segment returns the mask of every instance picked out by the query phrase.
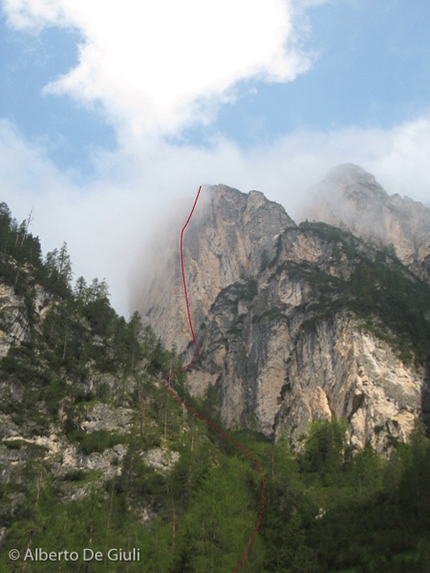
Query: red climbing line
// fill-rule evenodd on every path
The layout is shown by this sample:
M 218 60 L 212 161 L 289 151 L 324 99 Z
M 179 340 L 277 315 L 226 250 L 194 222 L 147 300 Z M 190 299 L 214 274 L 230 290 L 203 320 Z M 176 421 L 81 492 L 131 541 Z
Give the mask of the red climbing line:
M 164 380 L 164 385 L 169 394 L 196 416 L 244 452 L 255 466 L 260 475 L 262 491 L 262 500 L 258 520 L 245 550 L 241 558 L 236 565 L 232 572 L 233 573 L 237 572 L 242 565 L 257 534 L 261 523 L 265 508 L 266 496 L 266 489 L 264 475 L 262 470 L 256 459 L 252 455 L 252 454 L 227 434 L 220 429 L 212 422 L 208 420 L 189 405 L 182 399 L 169 387 L 169 379 L 192 366 L 198 359 L 200 355 L 193 327 L 190 310 L 186 283 L 183 253 L 183 236 L 193 214 L 201 192 L 202 186 L 200 186 L 189 215 L 180 233 L 180 258 L 184 293 L 189 325 L 192 336 L 195 349 L 195 355 L 191 362 L 175 372 L 169 374 Z
M 199 351 L 194 332 L 189 306 L 188 296 L 186 284 L 184 265 L 183 252 L 183 236 L 186 229 L 190 221 L 194 211 L 199 198 L 201 192 L 202 186 L 200 186 L 195 199 L 190 213 L 181 231 L 180 236 L 180 256 L 182 276 L 183 286 L 186 306 L 189 324 L 193 339 L 193 341 L 196 351 L 196 353 L 194 361 L 197 360 L 200 354 Z

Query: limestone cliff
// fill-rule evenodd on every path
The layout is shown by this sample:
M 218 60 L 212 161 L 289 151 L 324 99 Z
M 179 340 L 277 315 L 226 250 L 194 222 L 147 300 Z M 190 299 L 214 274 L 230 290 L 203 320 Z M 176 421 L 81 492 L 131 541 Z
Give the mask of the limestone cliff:
M 282 231 L 295 224 L 288 216 L 281 205 L 267 200 L 262 193 L 253 190 L 247 195 L 225 186 L 219 185 L 205 191 L 209 196 L 203 197 L 187 229 L 184 245 L 184 256 L 187 262 L 187 279 L 190 300 L 199 302 L 193 309 L 193 321 L 197 327 L 205 321 L 208 311 L 219 292 L 224 288 L 240 279 L 255 276 L 265 261 L 273 258 L 276 251 L 277 238 Z M 184 351 L 190 340 L 188 323 L 183 302 L 183 292 L 180 270 L 179 254 L 176 244 L 172 253 L 168 256 L 137 304 L 140 311 L 162 336 L 163 340 L 168 347 L 175 345 L 180 352 Z
M 430 210 L 422 204 L 407 197 L 401 197 L 397 194 L 389 195 L 381 186 L 372 175 L 355 165 L 345 164 L 337 167 L 330 171 L 324 180 L 311 190 L 311 200 L 306 203 L 305 217 L 319 221 L 323 221 L 350 231 L 367 240 L 371 239 L 380 245 L 393 246 L 400 260 L 422 278 L 430 282 Z
M 187 229 L 184 254 L 192 314 L 201 353 L 200 363 L 188 374 L 190 391 L 203 396 L 211 385 L 216 389 L 221 417 L 229 427 L 252 427 L 275 439 L 284 433 L 296 448 L 312 419 L 335 416 L 348 418 L 352 445 L 359 448 L 370 442 L 380 452 L 398 440 L 406 440 L 417 416 L 428 417 L 426 366 L 428 360 L 427 343 L 430 339 L 430 325 L 425 315 L 430 305 L 430 289 L 389 250 L 380 251 L 377 247 L 349 233 L 322 223 L 296 225 L 280 206 L 269 201 L 260 193 L 252 192 L 247 195 L 223 186 L 211 188 L 211 197 Z M 141 314 L 167 344 L 174 344 L 182 353 L 191 341 L 186 321 L 178 261 L 173 254 L 160 278 L 156 277 L 140 308 Z M 365 185 L 362 179 L 360 185 L 378 200 L 386 195 L 372 179 Z M 425 220 L 419 221 L 409 221 L 410 228 L 425 228 Z M 398 252 L 411 253 L 408 242 L 401 252 L 400 241 L 396 248 Z

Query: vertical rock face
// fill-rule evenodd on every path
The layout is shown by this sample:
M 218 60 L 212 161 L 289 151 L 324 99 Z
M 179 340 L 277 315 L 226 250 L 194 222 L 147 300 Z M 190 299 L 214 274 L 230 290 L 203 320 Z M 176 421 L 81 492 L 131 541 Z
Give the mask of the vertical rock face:
M 24 296 L 16 294 L 14 288 L 0 281 L 0 358 L 6 356 L 11 346 L 15 344 L 19 346 L 21 342 L 28 342 L 30 339 L 30 324 L 29 315 Z M 34 291 L 34 319 L 38 326 L 43 319 L 50 302 L 48 294 L 41 287 L 37 285 Z
M 16 296 L 12 287 L 8 286 L 0 282 L 0 357 L 6 356 L 11 345 L 16 342 L 17 343 L 28 340 L 30 331 L 29 327 L 27 314 L 23 298 Z
M 290 357 L 286 370 L 286 379 L 291 382 L 284 388 L 282 404 L 277 415 L 275 427 L 277 435 L 286 430 L 292 441 L 298 441 L 305 432 L 310 421 L 315 418 L 346 417 L 349 422 L 352 445 L 359 448 L 368 443 L 381 452 L 395 440 L 405 441 L 413 428 L 416 415 L 421 411 L 421 398 L 423 390 L 423 376 L 403 364 L 398 358 L 387 343 L 379 339 L 360 325 L 355 319 L 344 315 L 338 315 L 331 321 L 319 323 L 313 333 L 300 336 Z
M 386 244 L 397 220 L 392 207 L 393 202 L 371 176 L 358 168 L 346 166 L 331 175 L 350 191 L 345 213 L 363 213 L 364 221 L 348 225 L 356 234 L 374 239 L 372 245 L 351 234 L 323 223 L 296 225 L 280 206 L 267 200 L 261 193 L 251 192 L 247 195 L 224 186 L 215 186 L 186 231 L 184 255 L 191 311 L 202 358 L 188 374 L 190 392 L 203 396 L 211 384 L 215 388 L 221 416 L 229 427 L 254 428 L 275 439 L 284 434 L 296 448 L 314 418 L 344 417 L 348 420 L 351 442 L 357 449 L 369 442 L 381 452 L 398 440 L 406 440 L 417 416 L 427 416 L 425 367 L 428 360 L 425 340 L 430 341 L 430 324 L 424 313 L 430 304 L 430 288 L 388 251 L 379 251 L 374 242 Z M 177 255 L 172 255 L 142 301 L 139 311 L 168 346 L 174 345 L 185 355 L 191 340 L 186 317 Z M 425 249 L 417 239 L 412 252 L 407 229 L 414 230 L 415 238 L 425 229 L 425 211 L 416 206 L 411 207 L 412 219 L 418 213 L 416 221 L 411 221 L 397 233 L 396 248 L 411 268 L 422 274 Z M 411 305 L 410 316 L 416 321 L 415 332 L 408 330 L 406 314 L 391 312 L 390 296 L 396 305 Z M 386 222 L 384 235 L 373 235 L 369 229 L 384 215 Z M 326 203 L 326 220 L 331 211 Z
M 278 236 L 283 230 L 295 224 L 280 205 L 267 200 L 262 193 L 252 190 L 249 194 L 221 185 L 210 188 L 206 193 L 210 195 L 201 199 L 187 229 L 184 240 L 184 258 L 186 262 L 186 280 L 193 313 L 193 321 L 196 327 L 205 321 L 210 307 L 221 290 L 240 279 L 256 275 L 264 261 L 274 257 Z M 147 318 L 169 347 L 175 346 L 182 353 L 191 340 L 185 309 L 178 248 L 167 259 L 143 296 L 138 308 L 142 316 Z

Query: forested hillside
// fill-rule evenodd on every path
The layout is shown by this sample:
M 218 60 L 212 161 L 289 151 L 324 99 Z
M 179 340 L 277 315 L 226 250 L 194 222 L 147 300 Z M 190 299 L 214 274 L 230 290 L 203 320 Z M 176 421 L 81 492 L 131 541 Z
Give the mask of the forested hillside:
M 182 367 L 174 348 L 166 350 L 149 327 L 143 328 L 137 313 L 127 322 L 111 308 L 106 282 L 95 279 L 88 285 L 82 277 L 74 281 L 66 244 L 42 258 L 39 240 L 30 234 L 27 222 L 17 223 L 4 203 L 0 205 L 0 517 L 0 572 L 175 573 L 232 572 L 243 553 L 256 524 L 261 502 L 260 477 L 240 450 L 172 399 L 164 388 L 163 377 Z M 230 435 L 256 457 L 265 475 L 267 490 L 266 511 L 257 537 L 240 571 L 252 573 L 426 573 L 430 571 L 430 442 L 418 423 L 409 444 L 393 443 L 390 459 L 379 457 L 370 446 L 355 452 L 348 441 L 345 419 L 313 422 L 302 439 L 301 453 L 293 455 L 284 437 L 275 444 L 257 432 L 229 430 Z M 189 395 L 185 372 L 170 380 L 175 390 L 186 402 L 226 431 L 219 417 L 220 405 L 212 385 L 201 400 Z M 79 561 L 23 561 L 23 555 L 37 547 L 49 552 L 77 552 Z M 109 549 L 139 550 L 140 561 L 112 561 L 106 556 Z M 83 561 L 83 548 L 102 553 L 101 560 Z M 21 558 L 11 561 L 9 551 L 18 549 Z

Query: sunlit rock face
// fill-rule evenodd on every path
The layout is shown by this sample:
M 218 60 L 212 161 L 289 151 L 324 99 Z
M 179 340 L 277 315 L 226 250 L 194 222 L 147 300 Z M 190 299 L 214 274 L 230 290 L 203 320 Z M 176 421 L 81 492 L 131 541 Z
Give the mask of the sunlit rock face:
M 279 204 L 267 200 L 262 193 L 255 191 L 246 194 L 219 184 L 206 192 L 208 196 L 202 198 L 186 230 L 183 248 L 188 292 L 194 324 L 197 329 L 206 319 L 209 309 L 221 290 L 243 278 L 258 275 L 263 259 L 274 258 L 279 234 L 294 223 Z M 166 257 L 165 264 L 159 267 L 149 288 L 143 292 L 138 309 L 170 348 L 175 345 L 180 352 L 184 351 L 191 339 L 185 308 L 179 258 L 179 249 L 176 244 L 170 255 Z
M 350 280 L 356 285 L 364 264 L 395 270 L 408 287 L 426 276 L 426 246 L 417 237 L 423 237 L 430 222 L 428 212 L 422 205 L 397 196 L 389 197 L 372 176 L 355 166 L 341 166 L 328 175 L 320 190 L 318 217 L 322 220 L 337 224 L 337 229 L 323 224 L 295 224 L 280 205 L 269 201 L 259 192 L 242 193 L 224 186 L 213 187 L 192 218 L 184 239 L 184 256 L 190 308 L 201 356 L 199 362 L 188 374 L 189 389 L 194 395 L 204 396 L 210 387 L 214 388 L 222 418 L 229 428 L 252 428 L 275 440 L 285 434 L 293 447 L 297 449 L 312 420 L 335 417 L 348 419 L 351 445 L 359 449 L 369 442 L 380 452 L 386 451 L 398 440 L 407 440 L 417 417 L 428 415 L 426 403 L 427 384 L 424 366 L 402 357 L 387 324 L 371 310 L 365 316 L 353 295 L 348 295 Z M 170 348 L 175 346 L 188 362 L 194 351 L 186 314 L 178 253 L 172 252 L 153 279 L 138 307 L 143 318 Z M 392 243 L 404 267 L 389 249 L 381 253 L 378 248 Z M 407 211 L 411 219 L 405 224 L 402 218 Z

